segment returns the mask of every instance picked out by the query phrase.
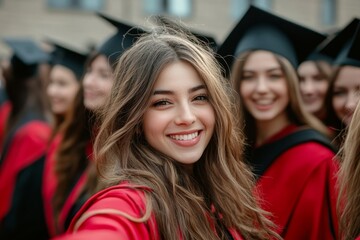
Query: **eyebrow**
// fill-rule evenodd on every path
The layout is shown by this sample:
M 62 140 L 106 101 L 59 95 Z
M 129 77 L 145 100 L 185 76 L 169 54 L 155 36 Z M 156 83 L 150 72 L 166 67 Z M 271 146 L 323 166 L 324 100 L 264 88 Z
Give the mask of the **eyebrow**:
M 153 94 L 154 95 L 173 95 L 174 93 L 174 91 L 168 90 L 155 90 Z M 188 92 L 191 93 L 195 92 L 201 89 L 205 89 L 206 88 L 205 85 L 201 84 L 203 85 L 196 86 L 192 88 L 189 89 Z
M 281 71 L 282 70 L 281 67 L 274 67 L 276 68 L 271 68 L 266 70 L 266 72 L 270 72 L 280 70 Z M 255 70 L 247 69 L 242 70 L 245 72 L 257 72 Z

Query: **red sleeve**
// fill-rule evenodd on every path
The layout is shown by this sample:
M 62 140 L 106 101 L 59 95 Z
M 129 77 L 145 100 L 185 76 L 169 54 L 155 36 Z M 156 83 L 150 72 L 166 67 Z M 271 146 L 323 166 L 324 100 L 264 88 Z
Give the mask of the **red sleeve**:
M 115 212 L 123 213 L 135 218 L 142 218 L 145 212 L 145 200 L 144 189 L 133 189 L 124 185 L 120 185 L 102 191 L 90 198 L 74 218 L 66 234 L 65 234 L 55 239 L 101 239 L 106 237 L 106 240 L 115 239 L 122 239 L 126 240 L 137 239 L 157 239 L 158 234 L 153 214 L 148 221 L 138 223 L 133 221 L 126 217 Z M 76 225 L 83 214 L 92 214 L 76 229 L 75 230 Z M 97 214 L 92 213 L 97 212 Z
M 8 117 L 10 115 L 11 107 L 11 103 L 8 101 L 6 101 L 6 102 L 0 105 L 0 152 L 2 151 L 2 147 L 5 129 Z
M 51 131 L 50 127 L 47 123 L 39 121 L 31 121 L 18 130 L 12 139 L 7 152 L 0 169 L 0 191 L 1 195 L 0 202 L 0 219 L 2 219 L 7 213 L 11 205 L 13 191 L 16 183 L 16 178 L 19 172 L 36 161 L 42 156 L 44 156 Z
M 54 138 L 50 144 L 48 149 L 46 155 L 44 166 L 43 176 L 42 195 L 43 199 L 44 211 L 46 221 L 50 236 L 54 236 L 56 232 L 55 229 L 54 215 L 53 214 L 52 200 L 57 184 L 57 179 L 55 173 L 56 153 L 57 155 L 58 148 L 62 140 L 62 135 L 58 134 Z

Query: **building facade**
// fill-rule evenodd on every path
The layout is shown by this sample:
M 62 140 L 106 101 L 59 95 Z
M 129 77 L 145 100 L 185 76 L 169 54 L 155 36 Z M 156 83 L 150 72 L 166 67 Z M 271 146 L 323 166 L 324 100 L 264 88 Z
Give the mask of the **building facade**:
M 9 37 L 29 37 L 40 41 L 46 38 L 52 38 L 85 51 L 90 47 L 98 44 L 109 35 L 117 30 L 96 16 L 93 11 L 100 11 L 120 20 L 137 25 L 146 27 L 150 25 L 150 16 L 160 14 L 169 15 L 181 20 L 195 30 L 214 36 L 219 45 L 237 22 L 247 8 L 250 3 L 268 10 L 283 17 L 321 32 L 332 32 L 348 23 L 353 17 L 360 17 L 360 0 L 354 0 L 224 0 L 0 0 L 0 38 Z M 0 57 L 8 55 L 9 49 L 0 41 Z

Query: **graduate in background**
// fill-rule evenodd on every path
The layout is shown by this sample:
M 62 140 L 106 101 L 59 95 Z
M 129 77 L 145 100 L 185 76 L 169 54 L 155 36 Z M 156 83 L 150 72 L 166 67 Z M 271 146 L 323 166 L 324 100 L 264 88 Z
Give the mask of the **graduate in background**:
M 262 207 L 272 214 L 271 218 L 277 226 L 276 231 L 285 239 L 293 240 L 314 239 L 336 239 L 337 231 L 335 177 L 337 170 L 337 164 L 333 160 L 335 153 L 327 137 L 328 129 L 316 118 L 305 110 L 300 98 L 299 83 L 296 72 L 296 66 L 324 39 L 321 34 L 255 7 L 251 6 L 223 43 L 218 52 L 222 56 L 233 55 L 229 58 L 224 58 L 232 69 L 230 78 L 234 88 L 240 99 L 239 108 L 244 117 L 244 122 L 238 127 L 244 127 L 248 148 L 245 154 L 248 162 L 257 178 L 256 190 L 262 200 Z
M 325 98 L 333 71 L 332 66 L 332 60 L 331 58 L 319 53 L 317 48 L 313 50 L 305 60 L 300 63 L 297 69 L 297 71 L 299 78 L 299 83 L 301 96 L 304 104 L 304 109 L 312 114 L 322 121 L 325 125 L 325 123 L 327 116 L 325 104 Z
M 0 239 L 47 239 L 47 234 L 42 205 L 41 191 L 42 175 L 44 160 L 44 156 L 51 132 L 51 128 L 48 122 L 49 113 L 46 104 L 45 90 L 42 82 L 38 75 L 38 64 L 48 60 L 48 55 L 34 42 L 28 39 L 6 39 L 5 42 L 12 48 L 13 52 L 8 68 L 4 69 L 5 88 L 10 106 L 9 114 L 6 120 L 6 124 L 0 149 Z
M 92 161 L 93 143 L 99 127 L 97 120 L 97 112 L 103 108 L 110 95 L 111 89 L 114 81 L 113 72 L 119 57 L 122 53 L 136 41 L 136 39 L 143 31 L 128 24 L 123 23 L 105 15 L 99 13 L 98 16 L 111 24 L 117 29 L 116 33 L 107 38 L 95 51 L 88 56 L 85 66 L 85 71 L 77 97 L 62 131 L 62 139 L 58 142 L 56 154 L 52 157 L 57 161 L 53 161 L 52 172 L 55 175 L 48 175 L 56 184 L 47 185 L 46 191 L 51 194 L 53 210 L 55 215 L 55 221 L 51 231 L 52 236 L 63 233 L 68 227 L 73 217 L 88 198 L 97 191 L 98 182 L 96 170 Z
M 327 121 L 327 125 L 331 127 L 335 134 L 334 142 L 340 147 L 346 134 L 346 129 L 352 118 L 356 106 L 360 99 L 360 19 L 355 18 L 324 45 L 320 52 L 329 56 L 335 59 L 333 64 L 335 68 L 333 76 L 330 82 L 329 88 L 326 97 L 326 106 L 328 114 Z
M 79 92 L 81 86 L 81 82 L 84 72 L 86 58 L 86 54 L 82 53 L 60 43 L 50 40 L 50 42 L 54 47 L 52 54 L 50 76 L 46 91 L 49 99 L 52 115 L 53 113 L 53 128 L 48 151 L 47 150 L 43 176 L 43 185 L 42 190 L 44 201 L 44 208 L 48 229 L 50 236 L 55 236 L 57 225 L 64 209 L 63 206 L 56 205 L 57 201 L 54 197 L 56 190 L 60 187 L 57 183 L 56 165 L 57 157 L 57 152 L 60 151 L 59 146 L 63 138 L 63 133 L 70 121 L 74 118 L 71 114 L 75 114 L 73 108 L 75 104 L 75 100 Z M 76 114 L 81 114 L 79 111 Z

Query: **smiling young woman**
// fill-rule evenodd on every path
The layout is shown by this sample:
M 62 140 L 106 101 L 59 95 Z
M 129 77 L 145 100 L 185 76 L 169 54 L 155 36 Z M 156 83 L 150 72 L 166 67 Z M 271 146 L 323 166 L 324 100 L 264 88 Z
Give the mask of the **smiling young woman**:
M 273 226 L 258 206 L 252 192 L 251 173 L 242 160 L 243 139 L 238 127 L 228 85 L 221 75 L 220 69 L 210 49 L 200 45 L 192 36 L 173 31 L 169 26 L 152 29 L 154 32 L 139 39 L 120 59 L 115 72 L 116 81 L 112 89 L 110 100 L 104 109 L 101 127 L 95 143 L 95 159 L 103 181 L 108 187 L 91 198 L 74 219 L 64 239 L 97 239 L 104 237 L 111 239 L 271 239 L 279 238 L 272 230 Z
M 277 226 L 276 230 L 279 235 L 285 239 L 336 239 L 337 235 L 336 200 L 335 182 L 337 169 L 337 163 L 332 159 L 335 155 L 327 135 L 329 131 L 320 121 L 304 109 L 300 98 L 299 83 L 296 72 L 297 63 L 323 39 L 322 35 L 255 7 L 250 7 L 233 31 L 232 31 L 219 51 L 224 56 L 232 52 L 235 56 L 230 79 L 239 98 L 240 118 L 243 117 L 245 126 L 244 131 L 248 142 L 245 154 L 246 159 L 257 179 L 255 189 L 263 200 L 262 207 L 273 214 L 271 218 Z M 310 39 L 307 45 L 303 45 L 303 38 Z

